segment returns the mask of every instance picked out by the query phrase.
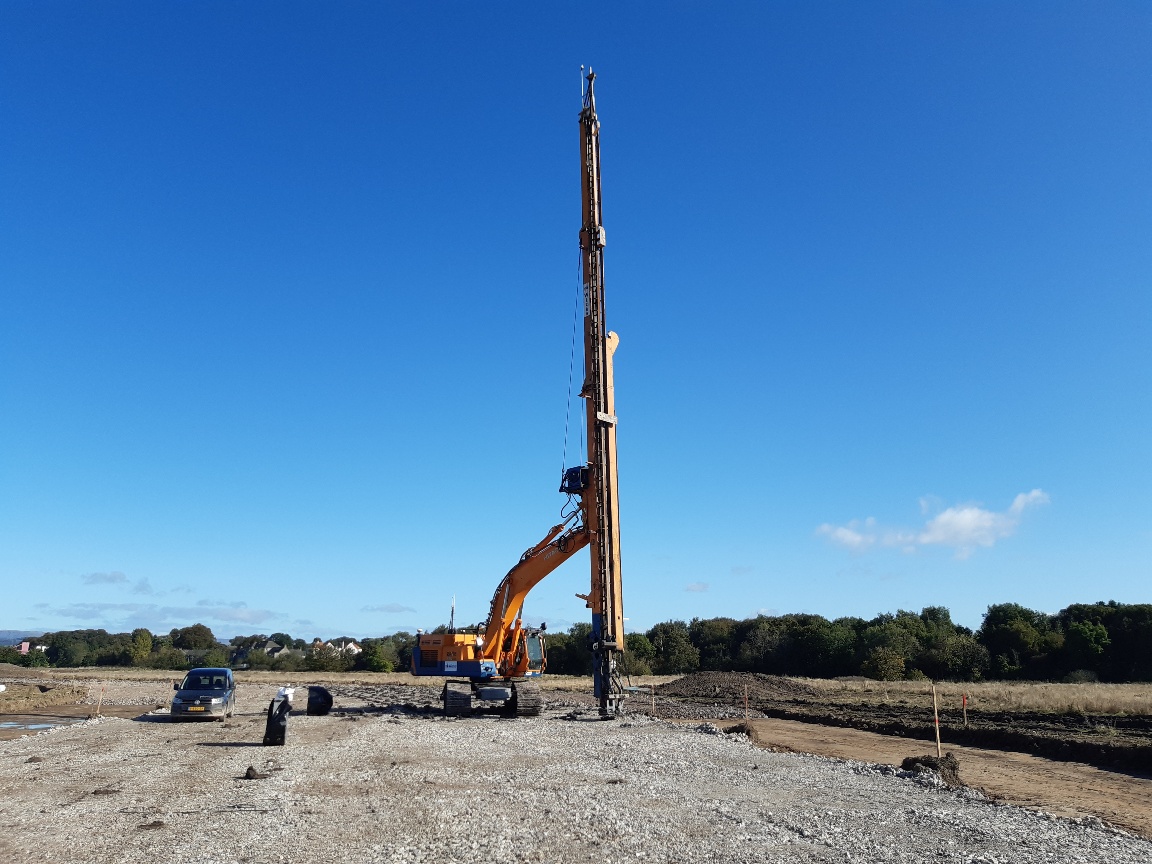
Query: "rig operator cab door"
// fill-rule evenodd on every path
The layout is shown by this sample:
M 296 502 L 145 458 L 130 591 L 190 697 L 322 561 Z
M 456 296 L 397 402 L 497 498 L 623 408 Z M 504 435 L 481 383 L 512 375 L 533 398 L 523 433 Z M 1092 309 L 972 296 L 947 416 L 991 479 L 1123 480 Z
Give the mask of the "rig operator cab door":
M 524 674 L 528 677 L 540 676 L 543 672 L 546 665 L 545 642 L 543 633 L 538 631 L 525 631 L 525 649 L 527 656 L 527 668 Z

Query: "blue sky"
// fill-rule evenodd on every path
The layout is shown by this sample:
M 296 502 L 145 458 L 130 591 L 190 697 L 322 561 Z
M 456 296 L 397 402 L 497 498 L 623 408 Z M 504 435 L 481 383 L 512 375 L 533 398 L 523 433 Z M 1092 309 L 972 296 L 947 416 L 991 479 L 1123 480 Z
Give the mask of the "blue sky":
M 878 3 L 619 4 L 589 17 L 587 4 L 131 3 L 6 2 L 0 14 L 0 570 L 0 627 L 35 630 L 209 625 L 219 635 L 286 630 L 297 636 L 376 635 L 444 622 L 454 593 L 461 620 L 480 620 L 502 574 L 557 521 L 573 305 L 577 291 L 579 65 L 595 67 L 602 136 L 608 322 L 621 336 L 616 372 L 626 615 L 636 630 L 670 618 L 807 611 L 834 617 L 946 604 L 959 622 L 976 627 L 987 604 L 1011 600 L 1052 612 L 1072 602 L 1150 600 L 1152 443 L 1152 243 L 1152 12 L 1145 3 Z M 532 593 L 527 616 L 560 628 L 585 618 L 586 552 Z

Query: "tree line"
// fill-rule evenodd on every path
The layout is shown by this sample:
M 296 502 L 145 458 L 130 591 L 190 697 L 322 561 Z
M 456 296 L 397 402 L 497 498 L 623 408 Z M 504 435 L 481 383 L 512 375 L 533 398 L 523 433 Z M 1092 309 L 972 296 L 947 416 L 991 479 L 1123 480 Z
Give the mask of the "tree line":
M 626 674 L 680 674 L 698 671 L 745 671 L 809 677 L 863 676 L 884 680 L 912 679 L 957 680 L 1152 681 L 1152 604 L 1123 604 L 1112 601 L 1070 606 L 1052 615 L 1010 603 L 989 606 L 977 631 L 954 623 L 947 608 L 933 605 L 917 613 L 903 610 L 871 618 L 845 617 L 832 620 L 811 613 L 739 619 L 724 617 L 661 622 L 643 633 L 629 633 L 621 667 Z M 363 651 L 354 655 L 330 648 L 304 651 L 308 644 L 285 633 L 240 635 L 224 646 L 203 623 L 157 635 L 143 628 L 117 635 L 101 630 L 59 631 L 34 640 L 48 649 L 23 655 L 13 648 L 0 648 L 0 662 L 67 667 L 88 666 L 133 666 L 169 669 L 235 664 L 240 656 L 249 668 L 289 671 L 403 671 L 409 668 L 417 637 L 406 632 L 357 641 Z M 564 633 L 547 634 L 547 670 L 554 674 L 591 675 L 590 624 L 580 622 Z M 270 640 L 296 650 L 274 657 L 255 649 Z
M 1122 604 L 1111 601 L 1072 605 L 1053 615 L 1010 603 L 989 606 L 977 631 L 952 622 L 948 608 L 930 605 L 918 613 L 902 610 L 871 618 L 845 617 L 832 620 L 813 614 L 762 616 L 741 620 L 725 617 L 662 622 L 643 633 L 629 633 L 622 666 L 627 674 L 680 674 L 698 671 L 743 671 L 819 678 L 861 676 L 883 680 L 913 679 L 956 680 L 1152 681 L 1152 604 Z M 590 624 L 576 624 L 568 633 L 549 636 L 548 668 L 552 673 L 591 675 Z
M 202 666 L 244 666 L 248 668 L 281 671 L 369 671 L 386 672 L 407 669 L 417 637 L 403 632 L 375 639 L 356 640 L 362 651 L 355 655 L 324 647 L 308 651 L 310 643 L 283 632 L 234 637 L 227 645 L 219 641 L 208 626 L 198 623 L 188 627 L 172 629 L 167 635 L 154 634 L 145 628 L 138 628 L 129 633 L 110 634 L 103 628 L 46 633 L 30 641 L 46 647 L 45 651 L 32 650 L 24 656 L 14 647 L 0 647 L 0 661 L 25 666 L 82 667 L 91 666 L 121 666 L 178 670 Z M 258 649 L 270 640 L 290 650 L 274 658 Z

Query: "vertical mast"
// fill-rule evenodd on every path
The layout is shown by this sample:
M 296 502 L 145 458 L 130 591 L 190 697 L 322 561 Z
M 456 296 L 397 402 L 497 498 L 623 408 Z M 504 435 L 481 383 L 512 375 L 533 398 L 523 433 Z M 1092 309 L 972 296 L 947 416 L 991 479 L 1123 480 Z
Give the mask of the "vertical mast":
M 616 669 L 616 656 L 624 647 L 616 446 L 616 427 L 612 362 L 619 339 L 615 333 L 605 330 L 604 263 L 605 232 L 602 224 L 599 132 L 594 93 L 595 74 L 589 69 L 587 89 L 580 118 L 582 165 L 582 225 L 579 237 L 582 255 L 584 314 L 585 379 L 581 394 L 586 400 L 589 479 L 581 495 L 584 523 L 591 534 L 591 590 L 587 602 L 592 611 L 595 692 L 600 701 L 600 714 L 606 717 L 618 713 L 623 692 Z

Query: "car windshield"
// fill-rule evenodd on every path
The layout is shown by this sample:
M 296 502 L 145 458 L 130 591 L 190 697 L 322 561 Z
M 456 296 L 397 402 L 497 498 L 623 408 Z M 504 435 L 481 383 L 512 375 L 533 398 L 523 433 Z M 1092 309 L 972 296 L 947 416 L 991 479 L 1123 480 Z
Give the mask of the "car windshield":
M 190 673 L 185 678 L 181 685 L 181 690 L 222 690 L 226 689 L 226 680 L 225 676 L 219 674 Z

